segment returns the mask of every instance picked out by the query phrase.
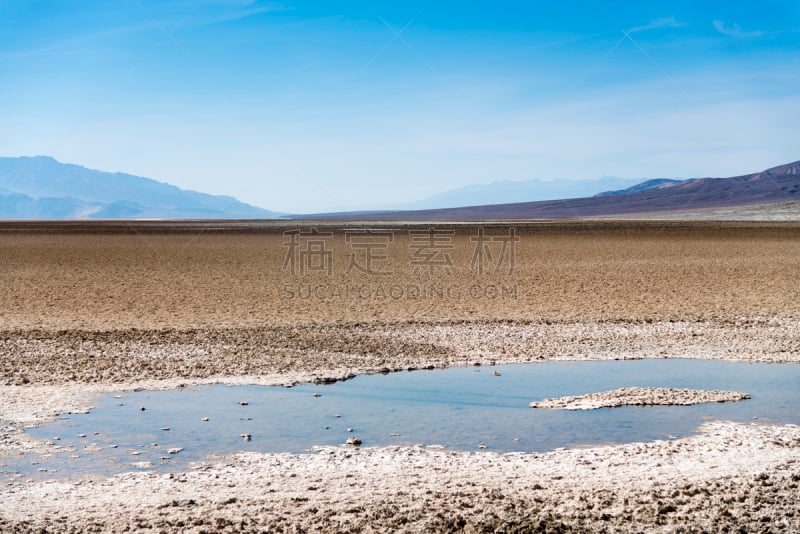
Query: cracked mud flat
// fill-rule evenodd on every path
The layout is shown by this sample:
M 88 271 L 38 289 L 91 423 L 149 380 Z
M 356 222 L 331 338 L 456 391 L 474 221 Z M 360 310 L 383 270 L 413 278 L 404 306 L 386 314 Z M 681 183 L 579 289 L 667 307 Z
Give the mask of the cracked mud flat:
M 0 531 L 119 531 L 127 528 L 148 531 L 426 531 L 639 531 L 695 526 L 708 531 L 797 531 L 800 527 L 800 505 L 795 497 L 800 483 L 800 427 L 766 426 L 718 422 L 705 425 L 701 434 L 681 440 L 557 451 L 540 455 L 453 452 L 426 448 L 330 448 L 313 455 L 249 454 L 221 459 L 175 475 L 127 474 L 106 479 L 10 483 L 0 487 Z M 198 383 L 286 385 L 346 378 L 357 373 L 423 367 L 548 360 L 551 343 L 564 347 L 563 359 L 606 359 L 650 354 L 772 361 L 798 361 L 796 323 L 792 320 L 749 319 L 722 323 L 530 324 L 489 323 L 360 325 L 299 328 L 290 338 L 319 344 L 319 339 L 338 340 L 331 351 L 306 349 L 306 358 L 299 359 L 294 351 L 247 355 L 246 335 L 235 345 L 221 331 L 203 345 L 209 357 L 198 365 L 197 335 L 167 334 L 171 342 L 103 345 L 109 341 L 79 341 L 80 335 L 39 345 L 41 375 L 32 373 L 33 383 L 0 387 L 0 417 L 8 423 L 0 431 L 5 452 L 24 450 L 46 452 L 48 447 L 25 436 L 21 426 L 50 420 L 57 413 L 86 410 L 100 392 L 169 388 Z M 113 382 L 100 380 L 108 358 L 121 363 Z M 391 351 L 406 339 L 426 340 L 401 354 Z M 221 374 L 226 368 L 252 371 L 239 377 Z M 74 346 L 92 346 L 97 356 L 81 355 Z M 753 353 L 729 351 L 731 341 L 740 347 L 753 346 Z M 236 356 L 227 352 L 232 344 L 240 348 Z M 268 346 L 260 336 L 253 346 Z M 81 377 L 65 376 L 65 368 Z
M 280 285 L 295 282 L 281 272 L 283 228 L 241 231 L 231 228 L 93 226 L 0 228 L 0 395 L 0 455 L 49 451 L 47 444 L 29 439 L 22 427 L 52 420 L 55 414 L 88 410 L 98 394 L 137 388 L 158 389 L 200 383 L 284 385 L 345 379 L 356 374 L 430 367 L 557 360 L 653 358 L 700 358 L 766 362 L 800 362 L 800 284 L 800 225 L 589 223 L 533 225 L 521 229 L 515 277 L 497 282 L 519 284 L 515 298 L 474 300 L 281 299 Z M 250 454 L 216 460 L 171 477 L 149 473 L 126 474 L 106 479 L 0 483 L 0 531 L 118 531 L 126 528 L 155 531 L 531 531 L 672 531 L 695 526 L 708 531 L 800 531 L 800 430 L 794 426 L 764 426 L 716 422 L 705 425 L 701 434 L 681 440 L 557 451 L 543 455 L 452 452 L 427 448 L 332 448 L 312 455 Z M 469 264 L 469 248 L 453 257 L 457 266 Z M 400 271 L 408 263 L 407 253 L 392 259 Z M 469 244 L 469 232 L 457 231 L 456 243 Z M 458 284 L 475 282 L 465 273 L 455 273 Z M 405 285 L 410 279 L 395 275 L 391 281 Z M 406 237 L 396 241 L 408 250 Z
M 800 481 L 800 426 L 775 427 L 717 422 L 704 425 L 702 434 L 681 440 L 557 451 L 545 454 L 460 453 L 420 447 L 352 448 L 326 448 L 309 455 L 246 453 L 214 463 L 201 464 L 183 474 L 167 475 L 148 473 L 124 474 L 108 479 L 74 481 L 28 482 L 0 489 L 3 504 L 0 530 L 113 531 L 132 529 L 143 531 L 399 531 L 429 532 L 470 531 L 673 531 L 682 526 L 693 526 L 702 531 L 755 531 L 792 532 L 800 528 L 800 507 L 796 498 Z
M 613 390 L 574 396 L 567 396 L 536 401 L 530 403 L 531 408 L 575 410 L 588 410 L 626 406 L 684 406 L 696 404 L 716 402 L 732 402 L 750 399 L 750 394 L 732 391 L 667 388 L 639 387 L 624 387 Z

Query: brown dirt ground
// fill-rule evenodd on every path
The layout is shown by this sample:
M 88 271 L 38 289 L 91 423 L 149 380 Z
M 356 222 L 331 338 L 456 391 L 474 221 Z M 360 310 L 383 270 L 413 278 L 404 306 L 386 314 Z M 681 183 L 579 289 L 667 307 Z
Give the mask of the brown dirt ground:
M 363 227 L 360 223 L 1 223 L 0 237 L 0 423 L 5 424 L 1 441 L 13 449 L 27 447 L 20 424 L 43 421 L 70 402 L 86 403 L 85 393 L 149 383 L 171 388 L 184 379 L 274 383 L 347 378 L 354 373 L 492 362 L 657 357 L 723 358 L 756 361 L 800 361 L 800 223 L 641 222 L 514 223 L 518 241 L 514 273 L 469 270 L 478 224 L 368 225 L 396 230 L 385 261 L 376 258 L 375 268 L 392 272 L 385 276 L 346 271 L 354 251 L 344 232 Z M 568 483 L 582 463 L 567 461 L 562 489 L 540 496 L 535 486 L 516 486 L 516 469 L 549 467 L 522 457 L 495 478 L 480 474 L 493 457 L 456 456 L 441 476 L 462 476 L 457 485 L 439 478 L 433 457 L 422 482 L 426 493 L 398 492 L 391 477 L 417 472 L 406 451 L 375 451 L 355 465 L 359 490 L 350 498 L 319 499 L 327 508 L 315 508 L 313 491 L 282 490 L 268 498 L 259 497 L 268 479 L 280 482 L 265 456 L 257 468 L 221 465 L 208 472 L 216 478 L 178 492 L 201 506 L 171 501 L 169 492 L 142 506 L 125 501 L 127 480 L 107 480 L 96 492 L 47 495 L 50 486 L 5 487 L 0 493 L 14 508 L 0 508 L 0 529 L 81 531 L 85 511 L 98 529 L 138 528 L 158 514 L 154 530 L 277 529 L 398 530 L 648 530 L 697 525 L 710 531 L 746 523 L 748 530 L 799 528 L 800 510 L 790 497 L 797 489 L 800 442 L 792 429 L 764 427 L 763 453 L 754 453 L 733 427 L 731 440 L 718 444 L 700 439 L 681 465 L 701 467 L 690 485 L 679 475 L 638 489 L 610 472 L 604 482 L 587 488 Z M 332 273 L 292 274 L 283 271 L 286 254 L 284 230 L 314 228 L 334 234 L 323 243 L 332 255 Z M 411 230 L 432 228 L 456 232 L 449 241 L 453 272 L 413 273 Z M 350 479 L 336 477 L 342 467 L 338 461 L 322 468 L 330 482 L 319 482 L 304 458 L 287 458 L 299 482 L 346 493 Z M 742 459 L 742 466 L 721 476 L 702 468 L 701 451 Z M 234 500 L 231 513 L 217 513 L 219 504 L 211 495 L 220 491 L 219 475 Z M 660 465 L 647 446 L 639 459 L 641 476 Z M 486 236 L 501 236 L 510 224 L 486 225 Z M 159 485 L 135 481 L 143 498 Z M 49 501 L 47 514 L 30 504 L 40 497 Z M 794 437 L 778 446 L 769 440 L 788 432 Z M 123 497 L 104 507 L 108 490 Z M 466 511 L 456 513 L 449 508 L 455 498 Z M 500 241 L 487 248 L 497 260 Z M 681 521 L 671 509 L 689 514 Z M 392 457 L 382 469 L 380 455 Z M 202 521 L 218 515 L 218 524 Z
M 349 267 L 352 260 L 365 264 L 364 250 L 345 241 L 346 232 L 363 227 L 357 223 L 4 223 L 0 233 L 0 384 L 54 384 L 251 375 L 294 372 L 338 378 L 356 372 L 541 359 L 681 356 L 778 361 L 800 352 L 796 331 L 800 296 L 800 224 L 574 222 L 515 224 L 517 242 L 512 274 L 507 260 L 496 273 L 490 261 L 482 275 L 470 269 L 479 225 L 434 224 L 433 229 L 453 232 L 435 259 L 451 259 L 450 274 L 441 267 L 415 274 L 411 230 L 427 230 L 431 225 L 370 225 L 393 230 L 393 241 L 374 251 L 373 271 L 391 271 L 391 275 L 365 274 Z M 285 230 L 330 232 L 323 242 L 331 254 L 331 273 L 288 273 Z M 485 237 L 508 235 L 508 226 L 485 224 Z M 501 242 L 493 242 L 486 250 L 499 260 Z
M 256 327 L 313 323 L 469 320 L 660 320 L 797 316 L 800 309 L 800 224 L 672 223 L 594 222 L 590 223 L 516 224 L 518 241 L 514 274 L 474 274 L 469 268 L 477 226 L 433 225 L 437 229 L 455 228 L 452 275 L 413 274 L 408 226 L 395 227 L 395 240 L 388 250 L 389 260 L 375 263 L 377 268 L 394 271 L 389 277 L 345 272 L 353 249 L 345 241 L 343 224 L 315 225 L 320 231 L 334 232 L 325 247 L 333 253 L 333 275 L 292 276 L 282 269 L 286 253 L 282 231 L 302 227 L 298 225 L 253 227 L 235 223 L 221 228 L 140 225 L 76 228 L 53 225 L 31 229 L 0 225 L 0 329 L 7 330 L 39 328 L 53 330 L 185 329 L 199 327 Z M 407 298 L 409 285 L 419 288 L 456 287 L 463 293 L 458 297 Z M 322 297 L 347 285 L 368 288 L 367 292 L 334 298 L 307 298 L 309 287 L 323 286 Z M 469 286 L 518 288 L 516 295 L 467 295 Z M 376 287 L 407 289 L 401 299 L 377 294 Z M 486 233 L 502 234 L 503 225 Z

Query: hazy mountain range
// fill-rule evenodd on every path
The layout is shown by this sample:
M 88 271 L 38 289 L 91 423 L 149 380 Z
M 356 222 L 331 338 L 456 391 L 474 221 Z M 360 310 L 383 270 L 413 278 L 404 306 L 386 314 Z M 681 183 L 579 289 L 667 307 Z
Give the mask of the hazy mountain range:
M 524 202 L 536 202 L 550 200 L 579 199 L 623 195 L 663 188 L 689 181 L 678 179 L 653 179 L 647 180 L 612 177 L 604 177 L 596 180 L 545 180 L 535 179 L 524 181 L 498 181 L 487 184 L 470 185 L 441 193 L 418 202 L 399 204 L 396 208 L 315 214 L 288 215 L 289 218 L 320 217 L 356 217 L 388 214 L 425 213 L 454 209 L 473 208 L 490 205 L 509 205 Z M 621 186 L 623 189 L 608 189 Z
M 48 156 L 0 158 L 0 218 L 15 219 L 237 219 L 277 218 L 282 214 L 247 204 L 229 196 L 217 196 L 186 190 L 147 178 L 121 173 L 102 172 L 77 165 L 61 163 Z M 610 177 L 594 180 L 556 180 L 500 181 L 457 188 L 420 201 L 399 205 L 391 209 L 414 210 L 452 208 L 464 206 L 585 197 L 597 194 L 614 194 L 639 185 L 641 180 Z
M 426 208 L 317 214 L 312 216 L 329 218 L 402 219 L 530 219 L 563 218 L 652 213 L 754 205 L 800 200 L 800 161 L 752 174 L 729 178 L 661 179 L 640 180 L 606 177 L 596 180 L 556 180 L 502 181 L 458 188 L 406 206 L 434 206 Z M 183 189 L 150 179 L 122 173 L 110 173 L 59 162 L 47 156 L 0 158 L 0 219 L 261 219 L 281 217 L 285 215 L 250 205 L 229 196 L 217 196 Z
M 525 201 L 539 201 L 587 197 L 612 190 L 621 190 L 640 184 L 643 179 L 632 179 L 613 177 L 603 177 L 599 179 L 587 180 L 558 179 L 554 180 L 533 179 L 522 181 L 512 181 L 508 180 L 496 181 L 486 184 L 469 185 L 440 193 L 419 201 L 392 206 L 391 210 L 422 210 L 493 204 L 501 204 Z
M 150 179 L 122 173 L 111 173 L 89 169 L 81 166 L 61 163 L 50 157 L 39 156 L 35 157 L 0 158 L 0 218 L 21 219 L 59 219 L 85 218 L 93 219 L 156 218 L 197 219 L 214 218 L 237 219 L 275 218 L 279 214 L 243 203 L 230 196 L 217 196 L 183 189 Z
M 428 210 L 385 212 L 374 212 L 359 215 L 360 218 L 387 220 L 461 220 L 578 218 L 677 212 L 769 204 L 800 200 L 800 161 L 751 174 L 727 178 L 702 178 L 683 180 L 649 180 L 623 190 L 602 193 L 592 197 L 531 202 L 522 202 Z M 337 214 L 340 219 L 348 214 Z

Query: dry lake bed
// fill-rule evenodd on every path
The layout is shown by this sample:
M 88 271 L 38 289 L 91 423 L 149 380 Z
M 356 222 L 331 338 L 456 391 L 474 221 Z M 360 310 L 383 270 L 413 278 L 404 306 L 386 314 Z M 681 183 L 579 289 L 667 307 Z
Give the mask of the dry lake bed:
M 0 223 L 0 531 L 413 531 L 729 531 L 800 531 L 800 410 L 800 223 L 574 221 L 501 223 L 215 222 L 177 223 Z M 586 399 L 602 403 L 588 410 L 556 409 Z

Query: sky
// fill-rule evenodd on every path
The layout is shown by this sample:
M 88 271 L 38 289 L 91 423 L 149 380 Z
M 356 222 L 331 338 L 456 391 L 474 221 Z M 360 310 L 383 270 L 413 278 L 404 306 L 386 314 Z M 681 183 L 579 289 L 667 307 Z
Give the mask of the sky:
M 0 0 L 0 156 L 42 155 L 104 171 L 122 171 L 213 194 L 227 194 L 267 209 L 292 213 L 374 208 L 417 200 L 457 187 L 501 180 L 692 177 L 740 175 L 800 159 L 800 2 L 767 0 L 757 2 L 635 1 L 340 1 L 268 2 L 257 0 Z

